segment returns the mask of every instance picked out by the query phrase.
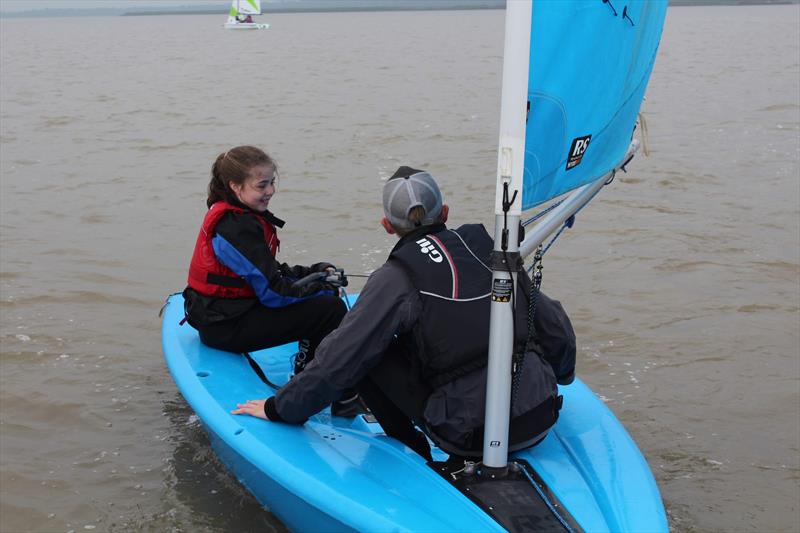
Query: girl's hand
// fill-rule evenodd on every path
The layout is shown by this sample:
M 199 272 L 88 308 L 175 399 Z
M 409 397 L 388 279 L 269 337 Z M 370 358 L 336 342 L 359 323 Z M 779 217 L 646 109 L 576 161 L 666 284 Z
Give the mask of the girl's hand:
M 231 411 L 231 414 L 244 414 L 267 420 L 268 420 L 264 410 L 265 402 L 267 400 L 249 400 L 243 404 L 237 403 L 237 409 Z

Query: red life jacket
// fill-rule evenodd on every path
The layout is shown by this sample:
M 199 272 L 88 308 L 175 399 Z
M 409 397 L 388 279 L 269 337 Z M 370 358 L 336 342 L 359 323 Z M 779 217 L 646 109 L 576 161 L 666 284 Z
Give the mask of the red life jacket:
M 255 298 L 255 293 L 251 286 L 242 278 L 230 269 L 222 264 L 216 257 L 212 243 L 215 227 L 224 214 L 229 211 L 244 213 L 243 209 L 221 201 L 213 204 L 209 209 L 205 217 L 197 239 L 189 270 L 188 285 L 197 292 L 204 295 L 225 298 Z M 265 241 L 273 257 L 277 254 L 279 243 L 275 227 L 261 216 L 254 215 L 263 228 Z

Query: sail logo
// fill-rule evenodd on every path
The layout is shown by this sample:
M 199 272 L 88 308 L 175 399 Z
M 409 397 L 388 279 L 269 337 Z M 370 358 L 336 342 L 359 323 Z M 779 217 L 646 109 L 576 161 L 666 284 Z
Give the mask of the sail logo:
M 436 248 L 427 238 L 422 238 L 415 242 L 420 246 L 420 252 L 427 255 L 430 259 L 436 263 L 440 263 L 443 261 L 443 257 L 441 253 Z
M 588 147 L 591 139 L 591 135 L 587 135 L 587 136 L 575 138 L 572 142 L 569 153 L 569 155 L 566 166 L 566 170 L 569 170 L 581 164 L 582 158 Z

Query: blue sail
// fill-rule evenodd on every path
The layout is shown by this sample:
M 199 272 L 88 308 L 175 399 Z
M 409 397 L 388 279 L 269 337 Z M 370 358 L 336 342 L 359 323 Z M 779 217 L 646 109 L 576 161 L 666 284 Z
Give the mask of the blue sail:
M 637 116 L 654 63 L 667 8 L 667 0 L 537 0 L 533 2 L 528 90 L 529 107 L 526 131 L 522 209 L 528 209 L 605 175 L 620 163 L 630 143 Z

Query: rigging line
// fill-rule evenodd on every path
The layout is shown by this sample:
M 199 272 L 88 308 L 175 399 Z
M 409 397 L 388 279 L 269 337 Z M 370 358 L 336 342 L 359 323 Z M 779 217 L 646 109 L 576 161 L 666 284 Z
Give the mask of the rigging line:
M 540 255 L 543 256 L 555 242 L 564 230 L 573 226 L 575 218 L 574 214 L 569 218 L 568 218 L 546 246 L 543 249 Z M 529 274 L 532 273 L 537 261 L 534 257 L 534 262 L 527 270 Z
M 574 223 L 575 218 L 574 215 L 567 219 L 559 230 L 553 238 L 543 250 L 542 255 L 544 255 L 547 251 L 553 244 L 555 241 L 561 234 L 566 228 L 571 228 Z
M 170 302 L 170 299 L 174 296 L 180 295 L 183 293 L 181 292 L 176 292 L 167 296 L 164 302 L 159 311 L 158 316 L 160 319 L 163 315 L 163 312 Z M 182 324 L 184 322 L 181 322 L 181 326 Z
M 524 227 L 532 223 L 540 218 L 553 209 L 559 206 L 566 199 L 564 198 L 549 206 L 532 217 L 526 221 L 522 222 L 522 226 Z
M 543 257 L 542 245 L 540 244 L 536 251 L 531 269 L 535 268 L 535 272 L 530 283 L 529 301 L 527 319 L 527 331 L 526 340 L 521 353 L 515 351 L 513 355 L 513 365 L 511 391 L 511 410 L 513 413 L 513 406 L 520 383 L 520 379 L 527 352 L 535 346 L 539 347 L 539 340 L 535 325 L 534 320 L 542 278 L 542 255 Z
M 569 533 L 574 533 L 574 530 L 561 515 L 558 510 L 556 505 L 554 505 L 530 474 L 524 465 L 520 465 L 522 471 L 528 480 L 538 493 L 549 509 L 566 530 Z
M 638 114 L 638 122 L 640 126 L 640 135 L 642 143 L 643 153 L 646 157 L 650 155 L 649 146 L 649 137 L 646 119 L 644 114 L 640 111 Z
M 516 335 L 517 331 L 516 316 L 516 285 L 519 280 L 514 278 L 508 255 L 508 239 L 509 233 L 507 225 L 507 215 L 518 194 L 519 190 L 515 190 L 510 200 L 508 196 L 509 182 L 504 182 L 502 209 L 503 209 L 503 226 L 501 242 L 501 247 L 504 261 L 511 284 L 511 299 L 510 297 L 512 325 L 511 329 L 512 333 L 512 375 L 511 394 L 509 408 L 509 426 L 511 421 L 515 399 L 520 377 L 519 372 L 521 368 L 520 357 L 524 359 L 524 353 L 520 355 L 516 345 Z M 520 265 L 520 255 L 518 251 L 515 254 L 517 260 L 513 268 L 519 273 Z

